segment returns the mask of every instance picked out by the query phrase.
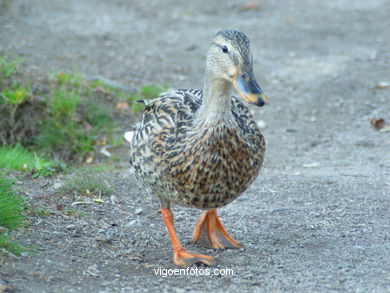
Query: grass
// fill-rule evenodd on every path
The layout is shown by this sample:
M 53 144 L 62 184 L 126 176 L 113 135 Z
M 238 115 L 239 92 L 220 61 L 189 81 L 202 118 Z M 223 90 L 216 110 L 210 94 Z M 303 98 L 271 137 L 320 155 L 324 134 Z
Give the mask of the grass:
M 19 255 L 26 250 L 26 248 L 19 244 L 18 244 L 11 239 L 7 234 L 0 234 L 0 255 L 2 254 L 6 254 L 3 252 L 7 252 L 15 255 Z
M 8 233 L 13 230 L 17 230 L 19 227 L 23 226 L 25 218 L 23 213 L 25 206 L 24 200 L 20 197 L 12 190 L 13 182 L 2 174 L 0 174 L 0 249 L 7 251 L 14 254 L 20 254 L 24 249 L 22 246 L 12 241 Z
M 63 211 L 63 214 L 68 215 L 66 216 L 73 217 L 79 219 L 85 217 L 86 215 L 86 214 L 78 209 L 74 208 L 69 208 L 71 209 L 67 209 Z
M 104 180 L 100 175 L 95 172 L 85 172 L 77 171 L 74 175 L 69 177 L 61 188 L 61 192 L 68 194 L 70 193 L 74 193 L 78 195 L 97 196 L 101 195 L 106 196 L 113 194 L 113 190 Z
M 23 60 L 24 59 L 18 58 L 12 58 L 8 56 L 1 54 L 0 57 L 0 78 L 3 79 L 11 77 L 14 73 L 19 64 L 21 64 Z M 3 3 L 5 2 L 4 0 Z
M 144 85 L 135 95 L 131 95 L 127 100 L 131 104 L 133 112 L 139 112 L 143 110 L 145 106 L 143 103 L 139 103 L 136 101 L 141 100 L 147 100 L 157 98 L 162 92 L 166 91 L 169 87 L 168 86 L 148 85 Z
M 115 170 L 115 166 L 114 166 L 110 164 L 103 164 L 101 163 L 97 165 L 90 165 L 82 167 L 77 167 L 71 166 L 66 170 L 68 174 L 75 173 L 81 174 L 83 173 L 87 173 L 96 174 L 102 172 L 110 171 Z
M 157 98 L 167 87 L 155 85 L 145 85 L 135 94 L 121 88 L 116 88 L 98 80 L 89 81 L 78 73 L 68 73 L 64 72 L 48 74 L 46 78 L 41 78 L 37 81 L 23 78 L 17 68 L 23 60 L 19 58 L 11 58 L 0 53 L 0 145 L 12 145 L 21 144 L 24 148 L 44 153 L 46 158 L 58 158 L 69 164 L 83 162 L 94 156 L 102 141 L 112 146 L 118 146 L 123 144 L 122 133 L 119 133 L 119 125 L 124 124 L 119 121 L 115 122 L 116 108 L 119 102 L 124 102 L 134 113 L 142 110 L 146 106 L 136 102 L 140 100 Z M 46 165 L 41 160 L 42 165 Z
M 96 150 L 98 145 L 107 144 L 118 146 L 123 143 L 122 133 L 119 133 L 115 119 L 115 105 L 120 101 L 127 103 L 133 113 L 141 111 L 145 105 L 137 104 L 136 100 L 157 98 L 167 88 L 155 85 L 145 85 L 136 93 L 106 85 L 100 80 L 89 81 L 80 74 L 61 72 L 33 78 L 21 74 L 19 67 L 23 60 L 19 58 L 13 58 L 0 52 L 0 169 L 15 170 L 31 172 L 33 177 L 52 175 L 66 168 L 66 164 L 82 162 Z M 15 254 L 19 254 L 26 249 L 13 241 L 10 233 L 23 225 L 25 220 L 24 212 L 41 217 L 50 216 L 50 211 L 43 207 L 30 207 L 25 210 L 25 203 L 12 189 L 13 183 L 0 173 L 0 253 L 6 251 Z M 113 194 L 113 190 L 98 173 L 114 167 L 110 166 L 97 166 L 99 167 L 80 170 L 68 178 L 61 190 L 64 193 L 73 193 L 90 196 L 105 196 Z M 79 218 L 85 215 L 76 209 L 68 209 L 62 213 Z M 11 2 L 7 0 L 0 1 L 0 6 Z
M 40 218 L 47 217 L 51 216 L 51 212 L 45 207 L 42 208 L 40 207 L 29 206 L 27 210 L 27 215 L 30 216 L 35 216 Z M 72 208 L 64 209 L 61 208 L 60 210 L 64 215 L 71 216 L 76 218 L 80 218 L 85 216 L 85 213 L 76 208 Z
M 56 172 L 65 168 L 65 163 L 60 161 L 48 160 L 34 152 L 29 151 L 25 149 L 21 145 L 12 146 L 0 146 L 0 168 L 11 170 L 28 171 L 32 173 L 33 177 L 46 176 L 50 176 L 56 173 Z
M 65 168 L 65 164 L 63 162 L 59 161 L 48 160 L 38 155 L 37 153 L 29 151 L 19 145 L 11 147 L 12 146 L 0 146 L 0 168 L 9 170 L 28 171 L 32 173 L 34 177 L 45 176 L 49 176 L 55 174 L 56 172 Z
M 97 137 L 102 135 L 108 136 L 110 140 L 115 132 L 115 127 L 113 115 L 109 108 L 98 101 L 93 100 L 93 92 L 100 84 L 96 82 L 89 82 L 83 79 L 80 75 L 76 74 L 60 73 L 51 77 L 52 86 L 49 95 L 46 96 L 46 116 L 39 128 L 39 132 L 35 140 L 35 144 L 41 149 L 48 153 L 57 154 L 67 161 L 74 159 L 82 159 L 89 153 L 94 151 L 94 143 Z
M 0 5 L 4 8 L 10 7 L 9 6 L 12 0 L 0 0 Z
M 39 217 L 46 217 L 50 216 L 50 212 L 46 207 L 40 208 L 42 207 L 29 206 L 27 210 L 28 215 L 33 215 Z
M 28 148 L 38 150 L 46 153 L 48 157 L 56 156 L 67 162 L 82 161 L 87 155 L 95 150 L 95 141 L 102 136 L 107 137 L 107 141 L 114 140 L 116 130 L 113 115 L 114 106 L 108 106 L 109 100 L 114 93 L 107 89 L 101 90 L 102 83 L 98 81 L 88 81 L 79 74 L 75 73 L 63 73 L 52 74 L 44 81 L 39 82 L 44 84 L 33 91 L 31 85 L 35 81 L 19 81 L 17 74 L 17 68 L 22 59 L 13 59 L 0 54 L 0 144 L 14 145 L 18 143 Z M 43 92 L 39 92 L 40 88 L 44 88 Z

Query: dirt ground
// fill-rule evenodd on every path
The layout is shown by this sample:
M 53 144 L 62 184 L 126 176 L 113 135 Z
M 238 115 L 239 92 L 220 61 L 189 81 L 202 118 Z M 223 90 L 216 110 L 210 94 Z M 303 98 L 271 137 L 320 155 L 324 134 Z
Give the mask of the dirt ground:
M 191 232 L 199 210 L 174 207 L 178 233 L 188 249 L 217 257 L 219 261 L 217 268 L 234 270 L 233 276 L 156 276 L 154 270 L 175 268 L 171 261 L 170 243 L 156 203 L 137 183 L 128 169 L 126 150 L 115 170 L 103 172 L 116 193 L 103 204 L 91 204 L 78 207 L 86 215 L 81 218 L 66 215 L 56 210 L 56 205 L 72 208 L 73 196 L 59 196 L 56 192 L 64 178 L 23 180 L 18 183 L 32 203 L 49 209 L 52 214 L 34 220 L 31 226 L 15 235 L 22 244 L 36 247 L 37 251 L 17 258 L 9 257 L 0 260 L 0 284 L 8 284 L 13 292 L 144 292 L 155 291 L 172 292 L 195 291 L 288 292 L 390 292 L 390 133 L 377 131 L 368 123 L 372 116 L 390 121 L 390 89 L 383 82 L 390 82 L 390 2 L 386 0 L 277 1 L 261 0 L 257 9 L 241 10 L 246 1 L 175 1 L 87 0 L 81 1 L 15 0 L 0 12 L 0 51 L 11 50 L 25 57 L 26 70 L 32 74 L 76 70 L 90 77 L 99 77 L 132 89 L 148 84 L 201 88 L 206 51 L 215 33 L 220 29 L 233 28 L 243 31 L 251 39 L 255 75 L 271 103 L 265 108 L 251 108 L 257 119 L 265 122 L 263 131 L 267 144 L 266 160 L 260 176 L 241 198 L 219 211 L 224 224 L 235 238 L 245 245 L 246 249 L 218 251 L 204 249 L 190 243 Z

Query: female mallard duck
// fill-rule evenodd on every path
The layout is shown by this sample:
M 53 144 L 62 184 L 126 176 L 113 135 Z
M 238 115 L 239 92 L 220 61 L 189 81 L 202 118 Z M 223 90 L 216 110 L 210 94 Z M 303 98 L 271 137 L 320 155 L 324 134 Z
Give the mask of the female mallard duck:
M 242 33 L 231 29 L 218 32 L 207 54 L 204 90 L 181 89 L 163 94 L 149 103 L 144 111 L 141 125 L 134 135 L 131 144 L 130 162 L 137 178 L 152 193 L 158 197 L 161 205 L 161 213 L 171 239 L 173 251 L 173 260 L 176 265 L 184 267 L 200 262 L 210 265 L 215 264 L 215 259 L 210 256 L 190 253 L 183 248 L 175 232 L 173 224 L 173 215 L 170 209 L 171 202 L 184 206 L 197 208 L 205 210 L 197 222 L 192 236 L 193 242 L 217 249 L 242 247 L 227 232 L 217 215 L 216 209 L 231 202 L 244 192 L 257 176 L 262 165 L 265 148 L 265 142 L 248 108 L 238 99 L 231 94 L 233 86 L 246 102 L 260 106 L 265 104 L 266 98 L 254 78 L 252 66 L 252 56 L 250 52 L 249 39 Z

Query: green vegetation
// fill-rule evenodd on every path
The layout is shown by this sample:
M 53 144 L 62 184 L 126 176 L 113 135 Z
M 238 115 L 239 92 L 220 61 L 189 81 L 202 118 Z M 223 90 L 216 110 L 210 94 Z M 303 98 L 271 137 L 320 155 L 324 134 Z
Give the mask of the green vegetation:
M 138 100 L 155 98 L 167 88 L 154 85 L 146 85 L 135 94 L 113 83 L 96 80 L 91 81 L 76 73 L 56 73 L 38 77 L 24 76 L 19 69 L 23 59 L 6 56 L 0 52 L 0 169 L 30 172 L 33 177 L 50 176 L 67 168 L 66 164 L 71 166 L 73 176 L 69 176 L 61 191 L 68 194 L 84 195 L 94 197 L 94 202 L 98 203 L 101 196 L 111 195 L 114 191 L 98 173 L 114 168 L 108 164 L 74 170 L 75 163 L 92 161 L 97 148 L 106 145 L 117 147 L 125 143 L 118 125 L 123 125 L 123 117 L 143 109 L 145 105 L 137 103 Z M 12 182 L 0 173 L 0 252 L 20 254 L 25 248 L 12 241 L 10 232 L 23 225 L 24 221 L 23 210 L 28 216 L 47 217 L 52 213 L 44 207 L 30 205 L 26 209 L 24 201 L 12 191 Z M 79 218 L 85 215 L 74 207 L 60 211 L 66 215 Z M 117 154 L 112 154 L 110 163 L 124 159 Z M 0 6 L 10 3 L 6 0 L 0 1 Z
M 15 71 L 17 67 L 22 61 L 22 59 L 20 58 L 13 58 L 15 59 L 9 58 L 10 57 L 4 55 L 0 55 L 0 79 L 3 79 L 11 77 Z
M 127 99 L 132 106 L 132 110 L 135 112 L 139 112 L 143 110 L 145 106 L 143 103 L 136 102 L 139 100 L 145 100 L 157 98 L 160 94 L 169 88 L 168 86 L 147 85 L 141 88 L 139 92 L 135 95 L 129 96 L 131 97 Z
M 27 214 L 29 215 L 33 215 L 39 217 L 46 217 L 50 216 L 50 211 L 46 208 L 34 207 L 36 206 L 30 205 L 27 210 Z
M 57 154 L 67 161 L 77 159 L 82 159 L 88 153 L 94 151 L 94 143 L 98 136 L 107 136 L 109 140 L 113 139 L 113 135 L 115 132 L 115 126 L 112 112 L 101 102 L 93 100 L 93 94 L 99 83 L 95 82 L 88 82 L 84 80 L 77 74 L 72 74 L 60 73 L 51 78 L 52 83 L 49 95 L 46 96 L 46 116 L 39 128 L 35 141 L 34 141 L 38 148 L 48 153 Z
M 37 153 L 29 151 L 25 149 L 19 145 L 15 145 L 14 147 L 6 146 L 0 146 L 0 168 L 9 170 L 28 171 L 32 173 L 34 177 L 44 176 L 48 176 L 52 175 L 58 171 L 65 168 L 65 164 L 59 160 L 55 161 L 46 159 L 38 155 Z
M 145 105 L 137 103 L 138 100 L 155 98 L 168 87 L 152 85 L 143 86 L 135 95 L 125 90 L 106 85 L 100 80 L 87 80 L 77 73 L 68 73 L 62 72 L 49 75 L 37 84 L 34 80 L 23 80 L 17 70 L 22 61 L 18 58 L 12 58 L 0 54 L 0 145 L 12 145 L 20 144 L 25 148 L 34 150 L 46 154 L 46 158 L 56 157 L 66 162 L 80 162 L 91 156 L 97 145 L 108 144 L 117 146 L 123 143 L 122 134 L 118 132 L 114 117 L 115 108 L 120 111 L 129 106 L 134 113 L 143 109 Z M 122 106 L 117 105 L 122 102 Z
M 20 63 L 21 59 L 14 59 L 0 55 L 0 145 L 14 145 L 18 143 L 25 147 L 46 153 L 49 157 L 56 156 L 67 162 L 83 160 L 86 155 L 94 151 L 95 141 L 102 136 L 106 137 L 106 141 L 114 140 L 116 130 L 113 115 L 113 107 L 107 105 L 114 94 L 107 89 L 102 90 L 102 83 L 98 81 L 87 81 L 78 74 L 74 73 L 63 73 L 53 74 L 39 86 L 34 85 L 34 91 L 30 84 L 34 81 L 21 81 L 17 74 L 17 67 Z
M 68 215 L 66 216 L 73 217 L 79 219 L 83 217 L 85 217 L 86 214 L 79 209 L 75 208 L 69 208 L 71 209 L 67 209 L 63 211 L 63 214 Z
M 2 174 L 0 174 L 0 253 L 6 251 L 10 252 L 14 254 L 19 254 L 25 249 L 19 245 L 12 241 L 8 233 L 13 230 L 16 230 L 23 225 L 24 221 L 24 217 L 23 212 L 25 204 L 21 197 L 18 196 L 12 189 L 13 182 Z
M 114 166 L 110 164 L 100 164 L 96 165 L 91 165 L 80 167 L 71 166 L 66 170 L 68 174 L 75 173 L 81 174 L 88 173 L 95 174 L 107 171 L 110 171 L 115 169 L 115 166 Z
M 0 4 L 3 8 L 7 8 L 10 4 L 12 0 L 0 0 Z
M 79 195 L 97 196 L 104 195 L 104 196 L 113 194 L 113 190 L 104 180 L 100 175 L 95 172 L 88 171 L 82 172 L 78 171 L 72 176 L 68 177 L 68 178 L 64 185 L 61 189 L 62 192 L 67 194 L 71 193 L 75 193 Z

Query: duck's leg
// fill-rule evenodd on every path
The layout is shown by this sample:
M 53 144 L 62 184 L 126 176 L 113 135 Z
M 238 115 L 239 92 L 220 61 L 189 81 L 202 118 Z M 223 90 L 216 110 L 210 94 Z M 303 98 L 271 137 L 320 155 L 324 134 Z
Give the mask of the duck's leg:
M 196 223 L 192 238 L 193 241 L 201 245 L 206 247 L 218 249 L 229 248 L 238 248 L 243 247 L 229 235 L 218 216 L 216 210 L 212 209 L 203 212 Z
M 211 266 L 215 264 L 215 260 L 213 257 L 205 255 L 190 253 L 185 250 L 180 242 L 174 229 L 174 225 L 173 214 L 169 208 L 162 208 L 161 211 L 163 220 L 166 226 L 171 240 L 173 251 L 173 262 L 177 265 L 184 268 L 188 267 L 196 263 L 203 263 L 207 265 Z

